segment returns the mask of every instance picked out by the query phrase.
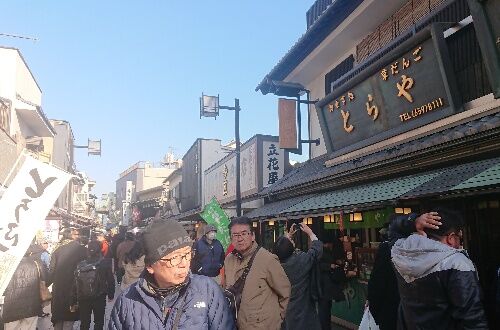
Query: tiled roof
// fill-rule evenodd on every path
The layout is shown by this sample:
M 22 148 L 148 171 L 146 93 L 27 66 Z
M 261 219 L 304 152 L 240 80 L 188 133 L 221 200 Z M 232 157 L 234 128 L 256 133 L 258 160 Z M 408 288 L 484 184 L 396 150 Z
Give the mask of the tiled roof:
M 261 83 L 256 87 L 257 92 L 261 87 L 267 83 L 268 79 L 281 81 L 291 72 L 334 30 L 364 1 L 362 0 L 336 0 L 331 4 L 307 31 L 302 36 L 264 78 Z
M 346 188 L 322 194 L 315 196 L 284 210 L 285 213 L 292 213 L 305 211 L 326 209 L 338 207 L 354 206 L 363 204 L 376 203 L 392 200 L 396 200 L 399 196 L 433 179 L 441 174 L 442 170 L 437 170 L 428 173 L 405 176 L 392 180 L 388 180 L 350 188 Z
M 330 154 L 326 154 L 306 162 L 301 166 L 293 170 L 267 189 L 262 194 L 271 195 L 286 191 L 304 184 L 325 179 L 330 179 L 345 173 L 371 165 L 392 159 L 396 159 L 406 156 L 414 155 L 467 138 L 471 138 L 475 135 L 489 131 L 497 131 L 500 127 L 500 113 L 497 112 L 465 123 L 460 124 L 432 134 L 386 149 L 342 163 L 328 167 L 324 165 L 327 160 L 332 159 L 346 152 L 342 150 Z
M 500 157 L 461 164 L 412 175 L 402 176 L 398 178 L 350 187 L 320 194 L 301 196 L 271 203 L 251 212 L 248 217 L 255 218 L 266 218 L 296 216 L 300 216 L 327 211 L 356 207 L 357 208 L 376 205 L 380 206 L 396 200 L 419 198 L 423 196 L 427 196 L 460 193 L 466 193 L 471 190 L 497 188 L 500 184 Z
M 297 204 L 313 196 L 314 195 L 306 195 L 302 196 L 296 197 L 272 203 L 265 204 L 265 205 L 244 215 L 252 219 L 262 219 L 270 217 L 275 217 L 280 214 L 284 210 Z
M 443 172 L 440 176 L 400 196 L 401 199 L 408 199 L 431 195 L 442 194 L 455 191 L 466 190 L 474 188 L 483 187 L 500 183 L 500 157 L 491 159 L 462 164 L 447 168 Z

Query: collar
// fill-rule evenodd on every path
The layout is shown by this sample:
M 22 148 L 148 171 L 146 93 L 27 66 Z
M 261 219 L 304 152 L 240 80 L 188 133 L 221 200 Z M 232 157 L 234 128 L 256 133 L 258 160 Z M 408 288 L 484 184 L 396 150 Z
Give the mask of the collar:
M 257 249 L 258 245 L 255 240 L 249 250 L 248 250 L 243 253 L 241 253 L 235 250 L 234 249 L 231 253 L 241 262 L 246 259 L 253 254 L 253 252 Z
M 153 276 L 146 271 L 144 274 L 144 280 L 142 283 L 142 287 L 147 293 L 156 298 L 164 298 L 168 296 L 177 295 L 183 288 L 187 286 L 190 281 L 190 272 L 183 283 L 181 283 L 172 287 L 166 288 L 162 288 L 158 287 L 156 282 Z

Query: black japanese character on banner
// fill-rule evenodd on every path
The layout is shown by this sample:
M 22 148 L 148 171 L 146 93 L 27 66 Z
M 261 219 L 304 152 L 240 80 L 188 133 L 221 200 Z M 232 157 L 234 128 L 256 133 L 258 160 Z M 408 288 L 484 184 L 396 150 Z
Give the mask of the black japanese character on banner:
M 29 210 L 28 203 L 29 203 L 33 200 L 27 199 L 22 199 L 21 204 L 18 205 L 15 210 L 15 214 L 16 222 L 19 223 L 19 211 L 21 208 L 25 211 Z
M 14 240 L 14 242 L 10 245 L 13 246 L 17 246 L 18 240 L 18 234 L 15 234 L 11 237 L 10 235 L 14 229 L 18 227 L 19 226 L 15 223 L 9 223 L 8 226 L 9 231 L 5 234 L 4 239 L 8 241 Z
M 25 198 L 21 199 L 21 202 L 16 206 L 14 214 L 15 218 L 15 222 L 8 223 L 8 230 L 4 236 L 4 240 L 11 244 L 11 246 L 17 246 L 19 239 L 18 234 L 13 232 L 18 226 L 20 222 L 20 210 L 29 211 L 29 203 L 34 199 L 41 197 L 48 186 L 56 180 L 56 177 L 48 177 L 43 183 L 41 179 L 37 169 L 35 168 L 31 170 L 30 169 L 29 173 L 33 179 L 36 187 L 36 190 L 31 187 L 25 187 L 25 192 L 31 199 Z M 6 245 L 0 243 L 0 251 L 5 252 L 9 250 L 9 247 L 5 246 Z M 0 231 L 4 230 L 4 228 L 0 228 Z
M 280 154 L 277 151 L 276 146 L 275 144 L 271 144 L 269 147 L 269 151 L 267 155 L 267 156 L 278 155 Z
M 56 180 L 56 177 L 51 177 L 47 178 L 44 182 L 41 181 L 37 168 L 33 169 L 29 172 L 33 179 L 35 183 L 36 187 L 36 192 L 31 188 L 26 186 L 25 191 L 28 196 L 32 198 L 37 198 L 41 196 L 46 188 L 54 181 Z
M 273 157 L 268 159 L 268 164 L 267 168 L 271 171 L 272 170 L 276 171 L 279 170 L 279 162 L 277 158 Z
M 276 172 L 271 172 L 269 173 L 268 184 L 273 184 L 278 181 L 279 177 L 278 179 L 278 173 Z

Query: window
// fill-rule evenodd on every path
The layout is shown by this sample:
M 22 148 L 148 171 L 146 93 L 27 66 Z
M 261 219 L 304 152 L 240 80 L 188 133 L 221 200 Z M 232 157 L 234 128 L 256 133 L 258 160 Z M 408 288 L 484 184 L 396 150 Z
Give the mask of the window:
M 327 95 L 332 91 L 331 88 L 332 84 L 341 77 L 352 69 L 354 65 L 354 57 L 355 56 L 351 55 L 349 57 L 344 60 L 340 63 L 328 73 L 325 76 L 325 95 Z

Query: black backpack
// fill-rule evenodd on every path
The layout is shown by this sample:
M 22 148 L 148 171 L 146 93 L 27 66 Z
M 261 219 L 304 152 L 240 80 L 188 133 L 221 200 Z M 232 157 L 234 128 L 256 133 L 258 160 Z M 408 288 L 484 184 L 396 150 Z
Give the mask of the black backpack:
M 90 299 L 98 297 L 105 293 L 105 289 L 103 279 L 100 278 L 100 274 L 99 269 L 100 260 L 93 263 L 89 263 L 86 261 L 82 261 L 77 267 L 75 272 L 77 300 L 86 299 Z

